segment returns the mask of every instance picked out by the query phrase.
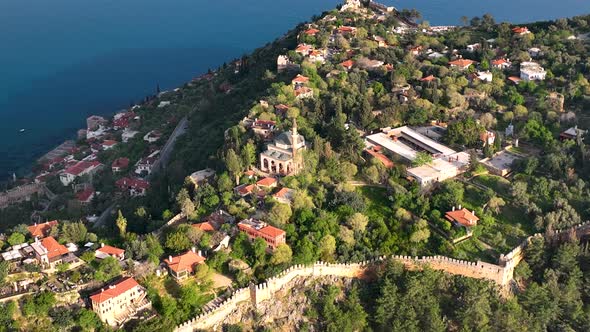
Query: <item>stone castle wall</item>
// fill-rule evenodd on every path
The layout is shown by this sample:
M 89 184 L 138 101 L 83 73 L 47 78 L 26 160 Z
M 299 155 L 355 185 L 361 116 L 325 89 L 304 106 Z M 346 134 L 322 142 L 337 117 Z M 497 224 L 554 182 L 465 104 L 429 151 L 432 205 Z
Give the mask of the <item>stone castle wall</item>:
M 308 277 L 334 276 L 348 278 L 358 278 L 363 276 L 366 271 L 380 264 L 387 259 L 391 258 L 402 263 L 408 270 L 419 270 L 425 266 L 448 273 L 473 278 L 489 280 L 506 289 L 513 279 L 514 269 L 523 260 L 526 247 L 534 237 L 542 237 L 542 234 L 534 234 L 526 239 L 518 246 L 508 253 L 500 256 L 498 265 L 479 261 L 474 262 L 459 260 L 441 256 L 424 256 L 420 257 L 404 256 L 383 256 L 374 260 L 355 263 L 332 264 L 323 262 L 318 262 L 312 265 L 295 265 L 263 283 L 238 290 L 230 297 L 208 311 L 178 326 L 175 332 L 189 332 L 197 329 L 214 330 L 219 329 L 228 315 L 238 308 L 239 304 L 250 301 L 254 305 L 264 301 L 272 299 L 274 294 L 297 278 Z M 577 238 L 590 232 L 590 221 L 562 230 L 556 231 L 553 236 L 555 240 L 562 241 L 573 233 Z
M 10 205 L 30 200 L 31 196 L 36 193 L 41 194 L 45 191 L 43 185 L 35 183 L 30 183 L 32 184 L 28 184 L 16 187 L 6 192 L 0 193 L 0 208 L 4 208 Z

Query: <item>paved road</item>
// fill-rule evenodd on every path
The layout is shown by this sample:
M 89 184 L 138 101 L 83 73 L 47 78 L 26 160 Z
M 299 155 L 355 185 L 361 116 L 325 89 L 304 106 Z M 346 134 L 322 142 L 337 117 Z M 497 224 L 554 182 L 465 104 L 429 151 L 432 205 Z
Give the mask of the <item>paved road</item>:
M 158 172 L 162 169 L 165 168 L 169 160 L 175 144 L 178 137 L 182 135 L 187 132 L 188 126 L 188 121 L 187 117 L 183 117 L 177 125 L 173 132 L 170 136 L 162 149 L 160 153 L 160 157 L 154 166 L 151 174 L 146 178 L 149 180 Z

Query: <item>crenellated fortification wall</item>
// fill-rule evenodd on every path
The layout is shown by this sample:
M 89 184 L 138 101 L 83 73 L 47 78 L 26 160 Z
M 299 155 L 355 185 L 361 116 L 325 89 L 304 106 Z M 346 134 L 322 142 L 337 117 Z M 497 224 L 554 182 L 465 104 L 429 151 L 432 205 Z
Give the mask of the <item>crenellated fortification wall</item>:
M 262 301 L 271 300 L 274 294 L 297 278 L 310 277 L 333 276 L 347 278 L 358 278 L 363 276 L 367 270 L 380 265 L 388 258 L 401 262 L 407 269 L 418 270 L 428 266 L 433 269 L 443 271 L 447 273 L 473 278 L 490 280 L 506 290 L 513 279 L 514 270 L 524 257 L 524 250 L 532 238 L 544 236 L 541 234 L 536 234 L 529 237 L 507 254 L 501 255 L 498 265 L 479 261 L 474 262 L 459 260 L 441 256 L 424 256 L 420 257 L 404 256 L 383 256 L 373 260 L 356 263 L 349 263 L 333 264 L 322 262 L 318 262 L 312 265 L 295 265 L 262 283 L 237 290 L 228 298 L 222 301 L 216 300 L 210 302 L 219 304 L 208 306 L 210 310 L 178 326 L 175 332 L 189 332 L 197 329 L 212 330 L 219 329 L 227 316 L 245 302 L 249 302 L 255 306 Z M 562 230 L 556 231 L 553 236 L 554 240 L 561 241 L 573 233 L 578 238 L 586 234 L 590 234 L 590 221 Z

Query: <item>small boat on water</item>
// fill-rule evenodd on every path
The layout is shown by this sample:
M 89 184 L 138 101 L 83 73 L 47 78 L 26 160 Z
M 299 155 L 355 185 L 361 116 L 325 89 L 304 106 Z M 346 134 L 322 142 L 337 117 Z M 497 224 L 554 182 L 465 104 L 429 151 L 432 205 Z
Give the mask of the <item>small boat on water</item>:
M 25 132 L 25 129 L 20 129 L 19 132 L 21 133 Z

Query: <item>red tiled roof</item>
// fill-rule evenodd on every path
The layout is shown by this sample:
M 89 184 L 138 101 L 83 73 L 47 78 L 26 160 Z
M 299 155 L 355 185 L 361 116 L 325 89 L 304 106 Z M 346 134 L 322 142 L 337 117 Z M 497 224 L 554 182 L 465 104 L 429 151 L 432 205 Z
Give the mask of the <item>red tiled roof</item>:
M 142 189 L 147 190 L 149 187 L 149 182 L 141 179 L 131 178 L 126 178 L 126 177 L 120 179 L 116 181 L 116 185 L 122 190 L 127 190 L 128 188 L 137 189 Z
M 448 63 L 452 66 L 465 67 L 467 67 L 475 63 L 475 61 L 467 59 L 456 59 L 458 60 L 451 61 Z
M 497 66 L 500 65 L 510 63 L 507 60 L 502 58 L 503 59 L 496 59 L 492 61 L 492 64 Z
M 426 77 L 420 79 L 420 81 L 424 82 L 428 82 L 432 81 L 436 79 L 433 75 L 430 75 Z
M 281 236 L 285 234 L 285 231 L 269 225 L 267 225 L 259 230 L 259 232 L 270 237 L 275 238 Z
M 102 142 L 102 145 L 105 146 L 113 146 L 117 144 L 118 142 L 114 140 L 106 140 Z
M 199 229 L 206 232 L 211 231 L 215 231 L 215 229 L 211 223 L 209 222 L 200 222 L 202 223 L 193 224 L 192 227 Z
M 479 218 L 475 216 L 472 212 L 464 208 L 453 211 L 446 212 L 445 216 L 449 221 L 453 221 L 467 227 L 471 227 L 476 225 Z
M 356 28 L 354 27 L 346 26 L 342 26 L 338 28 L 337 31 L 341 33 L 355 32 L 356 30 Z
M 285 188 L 282 188 L 272 196 L 276 197 L 281 198 L 285 196 L 290 190 L 288 188 L 284 187 Z
M 301 87 L 294 90 L 295 96 L 300 96 L 298 95 L 306 94 L 313 91 L 311 88 L 307 87 Z
M 105 245 L 101 247 L 96 250 L 109 255 L 113 255 L 120 256 L 118 255 L 124 254 L 125 250 L 108 245 Z
M 43 238 L 41 241 L 42 246 L 46 249 L 47 249 L 47 256 L 49 259 L 69 253 L 69 251 L 65 246 L 58 243 L 53 237 L 49 236 L 50 237 Z
M 256 174 L 255 171 L 251 170 L 247 170 L 249 171 L 244 172 L 244 175 L 249 176 L 254 176 Z
M 305 34 L 313 36 L 320 32 L 320 30 L 314 28 L 310 28 L 312 29 L 309 29 L 304 32 Z
M 77 193 L 76 192 L 76 197 L 78 201 L 83 202 L 89 202 L 91 198 L 94 194 L 95 192 L 93 188 L 88 188 L 84 190 Z
M 309 78 L 305 76 L 299 74 L 291 81 L 294 83 L 305 83 L 309 82 Z
M 254 185 L 250 184 L 250 185 L 243 186 L 238 189 L 238 191 L 240 194 L 241 195 L 246 195 L 252 193 L 254 189 Z
M 32 236 L 33 237 L 43 237 L 47 235 L 50 231 L 52 227 L 58 225 L 58 221 L 56 220 L 55 220 L 47 222 L 28 226 L 28 229 Z
M 312 46 L 305 44 L 299 44 L 295 50 L 295 52 L 308 52 L 312 50 Z
M 205 259 L 204 257 L 200 256 L 196 253 L 191 250 L 182 255 L 172 257 L 172 260 L 166 259 L 164 261 L 172 271 L 179 272 L 187 270 L 192 274 L 194 265 L 204 263 Z
M 346 68 L 350 68 L 354 65 L 354 61 L 350 60 L 345 60 L 347 61 L 342 62 L 340 65 Z
M 517 84 L 522 80 L 519 77 L 515 76 L 511 76 L 507 78 L 509 79 L 507 80 L 509 80 Z
M 88 169 L 97 167 L 102 164 L 99 163 L 101 162 L 96 161 L 80 161 L 74 165 L 68 168 L 67 168 L 65 172 L 76 176 L 80 174 Z
M 277 104 L 279 105 L 275 105 L 275 109 L 282 111 L 287 111 L 289 108 L 290 107 L 284 104 Z
M 127 278 L 123 279 L 112 285 L 111 285 L 106 289 L 104 289 L 94 295 L 90 296 L 91 302 L 99 304 L 108 300 L 112 298 L 115 298 L 121 295 L 139 285 L 131 276 Z
M 512 29 L 513 32 L 517 34 L 521 34 L 525 33 L 529 31 L 527 27 L 516 27 Z
M 277 183 L 277 180 L 274 178 L 270 177 L 266 177 L 256 182 L 257 185 L 262 186 L 267 186 L 267 187 Z
M 119 158 L 114 161 L 113 160 L 112 167 L 115 168 L 127 168 L 129 164 L 129 159 L 125 157 L 120 157 L 122 158 Z

